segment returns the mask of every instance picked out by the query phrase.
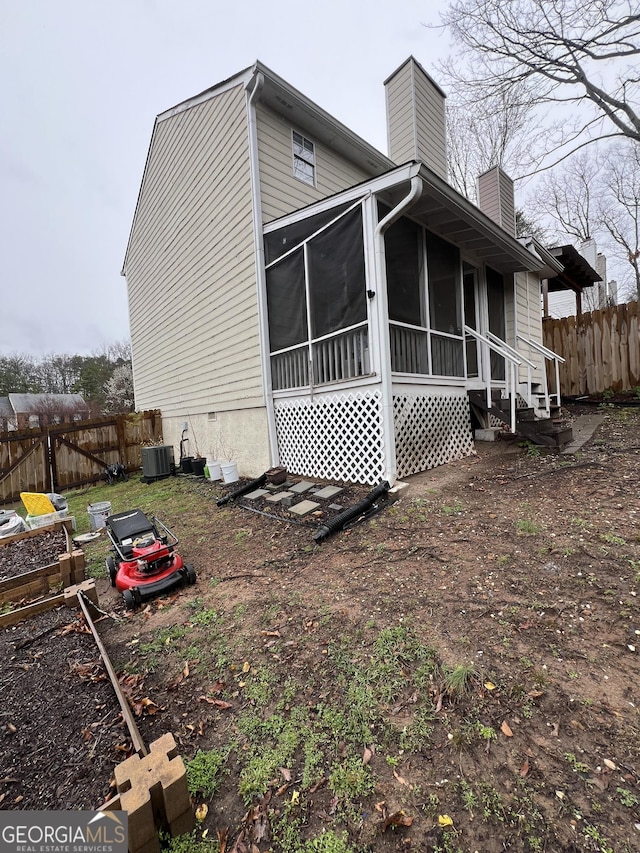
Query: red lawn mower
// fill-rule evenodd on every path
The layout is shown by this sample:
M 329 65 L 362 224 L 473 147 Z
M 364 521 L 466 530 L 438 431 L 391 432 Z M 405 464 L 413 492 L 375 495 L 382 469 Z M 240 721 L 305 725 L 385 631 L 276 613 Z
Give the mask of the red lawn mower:
M 184 563 L 180 555 L 173 551 L 179 541 L 170 530 L 154 516 L 147 517 L 141 510 L 136 509 L 109 516 L 106 521 L 106 529 L 113 547 L 113 554 L 106 557 L 106 566 L 112 586 L 122 591 L 125 604 L 128 609 L 134 609 L 146 601 L 156 596 L 167 593 L 181 586 L 196 583 L 196 574 L 193 566 Z

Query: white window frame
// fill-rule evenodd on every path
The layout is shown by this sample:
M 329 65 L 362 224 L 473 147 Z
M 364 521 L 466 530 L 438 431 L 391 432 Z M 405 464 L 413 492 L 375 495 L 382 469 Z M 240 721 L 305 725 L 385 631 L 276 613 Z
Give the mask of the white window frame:
M 310 186 L 316 187 L 316 167 L 315 144 L 300 132 L 292 128 L 292 151 L 293 173 L 294 177 Z M 305 173 L 304 168 L 299 168 L 303 164 L 311 170 L 310 174 Z

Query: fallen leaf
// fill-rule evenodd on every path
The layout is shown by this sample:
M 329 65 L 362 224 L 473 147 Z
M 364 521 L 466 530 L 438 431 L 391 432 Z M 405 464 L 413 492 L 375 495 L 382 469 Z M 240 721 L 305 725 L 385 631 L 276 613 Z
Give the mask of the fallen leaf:
M 232 703 L 219 699 L 202 695 L 203 696 L 198 697 L 198 701 L 202 701 L 220 708 L 225 709 L 231 708 L 233 707 Z
M 292 777 L 291 771 L 288 769 L 280 766 L 279 770 L 281 774 L 286 782 L 290 782 Z
M 496 689 L 496 685 L 489 681 L 488 681 L 484 683 L 484 686 L 487 690 L 492 691 Z
M 445 827 L 454 825 L 453 819 L 447 814 L 438 816 L 438 823 L 440 827 Z
M 373 755 L 372 750 L 367 746 L 364 750 L 362 760 L 363 766 L 368 765 Z
M 526 758 L 519 772 L 519 775 L 524 778 L 528 775 L 530 768 L 529 762 Z
M 559 735 L 559 723 L 555 722 L 552 726 L 551 736 L 556 737 L 560 736 Z
M 279 638 L 281 635 L 279 631 L 277 630 L 271 631 L 265 630 L 263 630 L 260 632 L 262 636 L 277 637 Z
M 189 676 L 190 672 L 189 666 L 188 662 L 186 662 L 183 669 L 182 674 L 186 679 Z
M 197 807 L 195 811 L 195 815 L 196 819 L 200 822 L 204 821 L 208 813 L 208 806 L 206 803 L 202 803 Z
M 219 853 L 226 853 L 226 849 L 229 829 L 227 826 L 222 829 L 217 829 L 216 831 L 219 850 Z
M 393 775 L 400 784 L 408 786 L 409 783 L 401 776 L 399 775 L 395 769 L 393 771 Z
M 292 791 L 291 800 L 291 804 L 295 805 L 299 804 L 300 797 L 300 793 L 297 789 Z
M 540 697 L 544 695 L 544 691 L 536 690 L 532 690 L 528 692 L 527 696 L 530 698 L 535 699 Z
M 316 782 L 309 790 L 309 793 L 313 794 L 314 793 L 326 782 L 326 777 L 321 777 L 321 779 Z
M 513 737 L 513 733 L 510 727 L 506 721 L 503 721 L 501 726 L 501 730 L 505 736 L 509 737 Z
M 615 763 L 609 759 L 603 759 L 603 764 L 609 769 L 613 771 L 615 771 L 617 768 Z
M 14 804 L 17 804 L 23 801 L 24 797 L 23 795 L 18 795 L 14 800 Z
M 18 731 L 15 725 L 11 723 L 8 723 L 7 726 L 9 733 L 14 734 Z
M 376 803 L 375 804 L 374 806 L 376 810 L 377 811 L 383 814 L 385 805 L 385 801 L 380 801 Z
M 404 811 L 399 811 L 389 816 L 382 822 L 382 832 L 385 832 L 389 826 L 404 826 L 409 827 L 413 824 L 414 818 L 410 816 L 406 815 Z
M 249 671 L 251 667 L 249 662 L 247 661 L 245 661 L 242 668 L 242 672 L 245 673 L 249 672 Z

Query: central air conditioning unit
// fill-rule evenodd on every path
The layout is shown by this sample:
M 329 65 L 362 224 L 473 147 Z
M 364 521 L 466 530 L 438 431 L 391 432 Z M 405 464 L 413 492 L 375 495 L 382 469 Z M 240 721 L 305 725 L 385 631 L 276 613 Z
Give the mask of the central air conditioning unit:
M 175 472 L 174 455 L 173 445 L 163 445 L 165 446 L 142 447 L 142 468 L 144 477 L 150 479 L 157 479 L 170 476 Z

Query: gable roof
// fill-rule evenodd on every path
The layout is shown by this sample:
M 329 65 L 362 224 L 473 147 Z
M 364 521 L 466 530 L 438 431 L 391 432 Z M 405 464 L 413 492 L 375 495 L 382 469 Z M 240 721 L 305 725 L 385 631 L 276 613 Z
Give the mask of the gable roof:
M 121 275 L 125 275 L 126 264 L 143 188 L 158 124 L 238 86 L 250 90 L 260 77 L 262 83 L 257 99 L 289 121 L 329 148 L 346 157 L 367 172 L 383 173 L 397 164 L 291 85 L 257 59 L 254 64 L 162 112 L 156 117 L 148 150 L 122 268 Z

